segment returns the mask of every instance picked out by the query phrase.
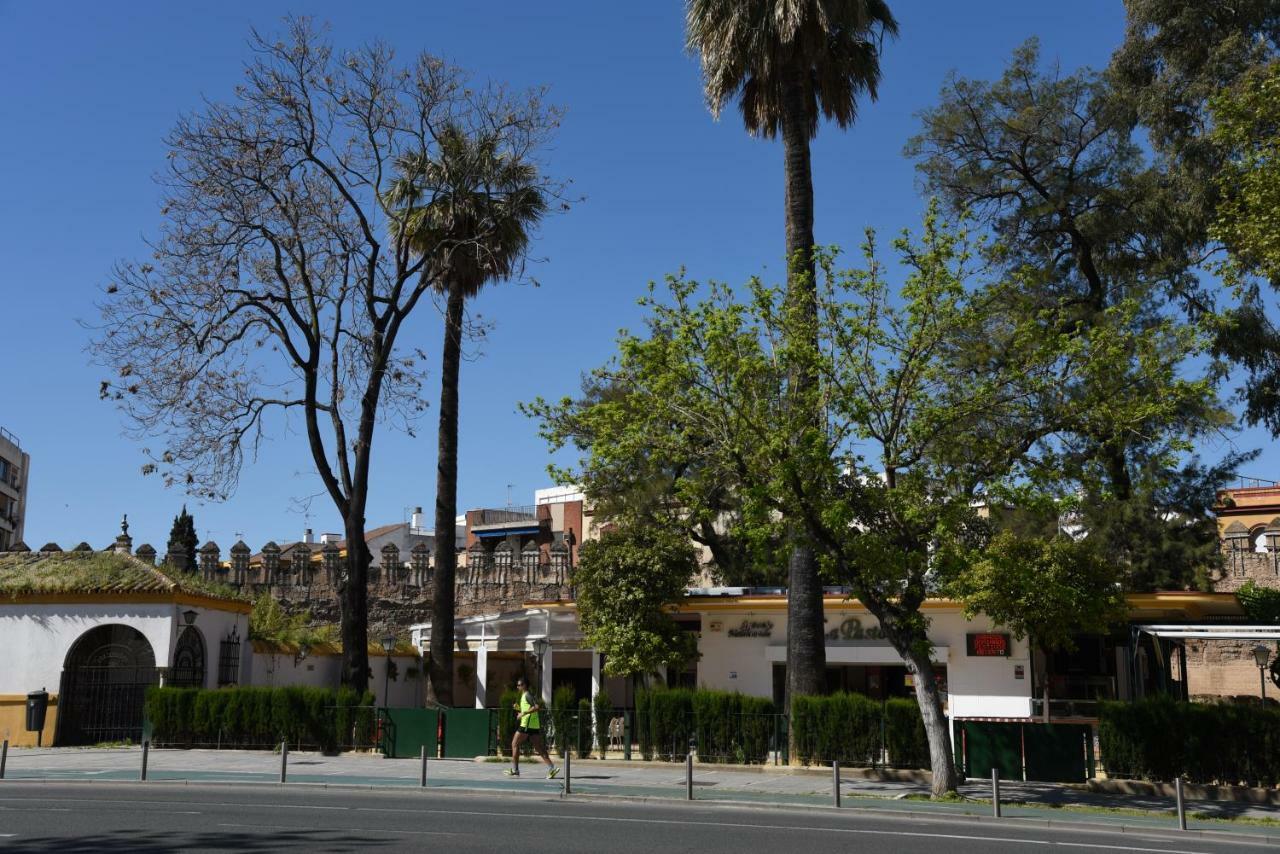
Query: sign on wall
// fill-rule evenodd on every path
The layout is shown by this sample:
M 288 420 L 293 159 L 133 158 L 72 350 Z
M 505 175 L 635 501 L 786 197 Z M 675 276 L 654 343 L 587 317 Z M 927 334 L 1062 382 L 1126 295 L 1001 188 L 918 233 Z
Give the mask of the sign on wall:
M 771 637 L 773 625 L 772 621 L 753 621 L 744 619 L 739 626 L 729 629 L 727 633 L 730 637 Z
M 966 637 L 966 647 L 968 656 L 985 657 L 1008 657 L 1010 653 L 1010 635 L 1001 633 L 968 633 Z

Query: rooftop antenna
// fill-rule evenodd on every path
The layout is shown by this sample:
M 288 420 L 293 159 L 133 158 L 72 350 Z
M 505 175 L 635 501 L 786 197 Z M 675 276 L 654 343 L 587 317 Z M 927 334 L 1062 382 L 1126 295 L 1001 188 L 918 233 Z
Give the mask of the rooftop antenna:
M 509 483 L 506 485 L 507 493 L 507 507 L 510 508 L 513 506 L 511 493 L 513 484 Z

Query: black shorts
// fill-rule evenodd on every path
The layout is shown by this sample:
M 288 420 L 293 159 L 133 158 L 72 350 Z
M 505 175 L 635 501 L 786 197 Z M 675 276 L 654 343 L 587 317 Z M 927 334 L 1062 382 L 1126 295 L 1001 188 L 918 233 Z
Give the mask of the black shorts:
M 540 727 L 532 727 L 519 726 L 517 728 L 517 732 L 531 736 L 541 736 L 541 731 Z

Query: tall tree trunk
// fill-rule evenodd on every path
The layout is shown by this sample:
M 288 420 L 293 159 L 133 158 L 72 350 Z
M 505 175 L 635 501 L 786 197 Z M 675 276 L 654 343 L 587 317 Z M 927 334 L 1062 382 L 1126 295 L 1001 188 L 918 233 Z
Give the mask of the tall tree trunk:
M 341 637 L 343 649 L 341 684 L 349 686 L 362 693 L 367 690 L 369 677 L 367 601 L 367 577 L 371 557 L 364 539 L 364 514 L 362 502 L 360 508 L 353 500 L 349 514 L 343 523 L 347 542 L 346 575 L 339 597 L 341 610 Z
M 457 467 L 459 379 L 462 327 L 465 296 L 461 287 L 454 286 L 449 289 L 441 370 L 441 393 L 439 409 L 437 476 L 435 511 L 435 567 L 433 579 L 432 622 L 429 671 L 430 675 L 429 697 L 439 704 L 449 706 L 453 705 L 453 669 L 455 582 L 457 563 L 455 544 L 455 522 L 457 514 Z
M 933 664 L 928 657 L 913 645 L 903 655 L 915 677 L 915 693 L 921 713 L 929 748 L 932 776 L 931 795 L 936 798 L 957 790 L 958 776 L 954 762 L 954 755 L 947 717 L 943 711 L 940 692 L 937 686 Z
M 797 69 L 785 82 L 781 133 L 784 147 L 786 248 L 788 260 L 788 301 L 810 319 L 817 320 L 816 284 L 814 279 L 813 192 L 809 143 L 810 125 L 807 114 L 803 76 Z M 788 617 L 786 703 L 789 711 L 795 697 L 825 693 L 825 656 L 822 587 L 815 553 L 798 525 L 791 531 L 792 549 L 788 566 Z M 811 369 L 803 368 L 790 380 L 799 392 L 798 401 L 806 401 L 817 380 Z

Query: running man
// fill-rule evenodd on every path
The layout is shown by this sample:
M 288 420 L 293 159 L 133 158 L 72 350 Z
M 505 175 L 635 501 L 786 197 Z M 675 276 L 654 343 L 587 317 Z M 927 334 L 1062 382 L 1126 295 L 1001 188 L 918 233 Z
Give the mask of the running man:
M 508 776 L 520 776 L 519 766 L 521 747 L 526 740 L 531 740 L 534 750 L 548 767 L 546 779 L 553 779 L 558 775 L 559 771 L 550 758 L 542 734 L 539 714 L 541 706 L 533 700 L 528 690 L 526 681 L 522 677 L 517 680 L 516 687 L 520 694 L 519 701 L 512 706 L 518 712 L 517 727 L 511 744 L 513 766 L 505 772 Z

